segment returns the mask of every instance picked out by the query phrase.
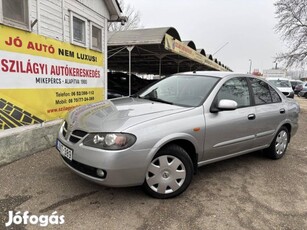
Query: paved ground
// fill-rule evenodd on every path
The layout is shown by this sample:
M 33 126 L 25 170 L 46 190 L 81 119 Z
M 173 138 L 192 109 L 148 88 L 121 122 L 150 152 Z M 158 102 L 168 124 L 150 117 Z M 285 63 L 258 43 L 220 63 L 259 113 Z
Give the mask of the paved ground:
M 276 161 L 267 159 L 261 152 L 257 152 L 236 158 L 202 167 L 187 191 L 178 198 L 167 200 L 161 200 L 153 199 L 144 194 L 140 188 L 134 188 L 114 189 L 102 187 L 88 182 L 74 174 L 64 166 L 57 152 L 54 148 L 38 153 L 0 168 L 0 229 L 4 229 L 4 222 L 8 221 L 8 210 L 25 212 L 30 211 L 31 215 L 50 215 L 56 210 L 58 215 L 65 215 L 65 224 L 51 227 L 62 229 L 202 229 L 262 229 L 307 229 L 307 120 L 307 99 L 297 98 L 301 105 L 300 127 L 297 134 L 289 146 L 287 154 L 283 159 Z M 39 227 L 22 225 L 11 229 L 36 229 Z

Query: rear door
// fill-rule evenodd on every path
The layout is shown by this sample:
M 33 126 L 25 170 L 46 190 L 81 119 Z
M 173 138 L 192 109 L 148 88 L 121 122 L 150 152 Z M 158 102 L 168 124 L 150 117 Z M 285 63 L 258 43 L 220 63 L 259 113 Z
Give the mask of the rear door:
M 260 79 L 254 78 L 249 78 L 253 94 L 253 98 L 255 105 L 255 113 L 257 122 L 256 131 L 256 138 L 255 143 L 256 147 L 268 145 L 272 140 L 280 125 L 286 118 L 287 109 L 281 98 L 274 88 L 273 88 L 268 84 Z

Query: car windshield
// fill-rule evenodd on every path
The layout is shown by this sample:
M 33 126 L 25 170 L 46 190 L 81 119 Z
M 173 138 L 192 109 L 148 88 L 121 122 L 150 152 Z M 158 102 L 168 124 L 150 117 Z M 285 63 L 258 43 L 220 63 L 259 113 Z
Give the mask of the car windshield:
M 289 81 L 287 80 L 282 80 L 278 79 L 276 80 L 270 80 L 268 81 L 272 83 L 277 87 L 292 87 Z
M 218 82 L 219 78 L 207 76 L 187 75 L 175 75 L 165 78 L 158 82 L 150 86 L 139 93 L 138 97 L 150 100 L 157 101 L 164 103 L 172 104 L 191 107 L 199 106 L 207 97 L 216 83 Z

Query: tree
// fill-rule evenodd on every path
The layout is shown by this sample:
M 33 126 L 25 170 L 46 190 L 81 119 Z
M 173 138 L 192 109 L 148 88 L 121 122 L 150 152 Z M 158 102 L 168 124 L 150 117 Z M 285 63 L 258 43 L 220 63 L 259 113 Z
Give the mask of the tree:
M 283 39 L 287 42 L 288 47 L 289 47 L 287 52 L 281 53 L 277 56 L 277 61 L 281 61 L 285 63 L 286 67 L 303 65 L 307 57 L 307 0 L 278 0 L 275 4 L 278 23 L 275 28 L 277 32 L 281 34 Z
M 123 13 L 122 14 L 128 18 L 127 22 L 123 25 L 119 22 L 113 22 L 108 24 L 108 30 L 111 31 L 121 31 L 126 30 L 139 28 L 140 26 L 140 15 L 138 11 L 137 11 L 129 4 L 125 5 L 124 0 L 119 0 L 118 2 L 121 8 Z

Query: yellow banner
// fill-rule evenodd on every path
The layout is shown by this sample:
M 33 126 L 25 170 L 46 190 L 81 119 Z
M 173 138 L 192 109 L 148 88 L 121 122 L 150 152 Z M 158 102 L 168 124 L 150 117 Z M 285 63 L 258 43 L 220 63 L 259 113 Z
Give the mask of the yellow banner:
M 92 50 L 76 46 L 69 43 L 63 42 L 39 35 L 29 32 L 1 25 L 0 24 L 0 50 L 10 51 L 10 52 L 27 54 L 62 60 L 80 63 L 91 65 L 95 65 L 103 67 L 104 62 L 102 53 Z
M 0 130 L 38 123 L 59 118 L 63 118 L 68 111 L 78 106 L 103 100 L 105 91 L 104 86 L 105 77 L 104 62 L 104 54 L 93 50 L 76 46 L 29 32 L 0 25 Z
M 23 125 L 27 125 L 41 122 L 46 120 L 50 120 L 65 116 L 68 111 L 78 106 L 90 103 L 101 101 L 103 99 L 104 91 L 102 88 L 81 88 L 77 89 L 38 89 L 34 90 L 30 89 L 9 89 L 0 91 L 0 119 L 2 122 L 2 128 L 0 120 L 0 131 L 6 125 L 11 128 Z
M 205 56 L 202 55 L 185 44 L 178 40 L 167 34 L 165 36 L 165 49 L 166 49 L 172 52 L 180 55 L 199 63 L 210 67 L 216 70 L 222 71 L 226 71 L 227 70 L 223 67 L 219 65 Z

